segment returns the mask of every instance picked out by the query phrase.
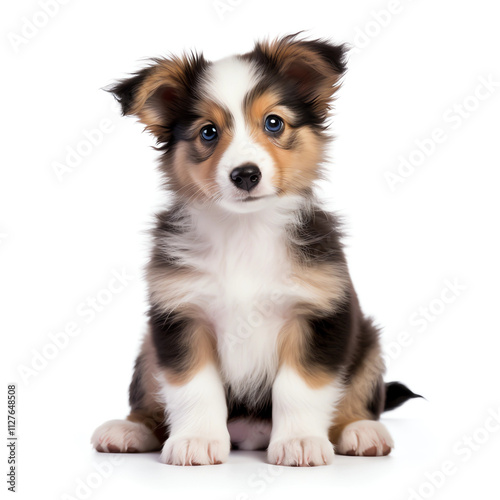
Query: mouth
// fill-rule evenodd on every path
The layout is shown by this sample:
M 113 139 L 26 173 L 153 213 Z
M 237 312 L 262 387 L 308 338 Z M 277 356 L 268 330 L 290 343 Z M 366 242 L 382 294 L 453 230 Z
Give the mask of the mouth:
M 239 201 L 246 202 L 250 202 L 265 199 L 270 197 L 272 195 L 265 195 L 261 196 L 249 196 Z
M 240 198 L 229 200 L 221 200 L 222 205 L 229 209 L 231 211 L 238 213 L 248 213 L 253 212 L 257 210 L 261 210 L 268 206 L 271 201 L 276 197 L 272 194 L 266 194 L 268 195 L 254 196 L 249 195 L 244 198 Z

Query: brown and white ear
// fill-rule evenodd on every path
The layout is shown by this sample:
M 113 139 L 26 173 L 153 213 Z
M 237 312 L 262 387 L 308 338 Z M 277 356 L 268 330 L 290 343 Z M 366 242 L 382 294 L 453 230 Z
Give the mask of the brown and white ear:
M 303 40 L 297 39 L 297 35 L 289 35 L 273 41 L 257 43 L 254 51 L 260 61 L 264 61 L 269 68 L 280 73 L 294 86 L 294 90 L 307 102 L 313 106 L 317 112 L 327 112 L 329 102 L 340 85 L 340 80 L 346 69 L 346 58 L 347 50 L 345 45 L 336 45 L 324 40 Z
M 123 115 L 135 115 L 145 124 L 147 129 L 157 137 L 159 143 L 168 143 L 170 135 L 170 124 L 183 112 L 199 74 L 205 69 L 208 64 L 201 54 L 193 53 L 180 58 L 176 57 L 168 59 L 154 59 L 150 66 L 138 72 L 131 77 L 120 81 L 109 90 L 121 105 Z

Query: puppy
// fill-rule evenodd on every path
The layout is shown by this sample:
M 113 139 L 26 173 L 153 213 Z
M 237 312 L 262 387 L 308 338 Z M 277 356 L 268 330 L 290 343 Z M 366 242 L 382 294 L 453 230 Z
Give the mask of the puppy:
M 100 452 L 144 452 L 161 449 L 161 462 L 178 465 L 217 464 L 226 461 L 231 446 L 242 449 L 266 449 L 270 464 L 310 466 L 331 463 L 334 453 L 363 456 L 386 456 L 394 445 L 390 435 L 378 419 L 382 411 L 391 409 L 416 395 L 400 383 L 385 384 L 378 330 L 362 313 L 348 271 L 336 218 L 322 209 L 314 193 L 314 183 L 320 177 L 328 141 L 326 130 L 330 107 L 346 67 L 344 47 L 320 40 L 306 40 L 288 36 L 271 42 L 257 43 L 252 52 L 211 63 L 197 54 L 153 60 L 150 66 L 111 88 L 125 115 L 135 115 L 156 138 L 161 155 L 160 167 L 170 194 L 170 209 L 158 215 L 151 259 L 147 272 L 150 299 L 149 322 L 130 387 L 131 412 L 127 419 L 107 422 L 95 431 L 91 443 Z

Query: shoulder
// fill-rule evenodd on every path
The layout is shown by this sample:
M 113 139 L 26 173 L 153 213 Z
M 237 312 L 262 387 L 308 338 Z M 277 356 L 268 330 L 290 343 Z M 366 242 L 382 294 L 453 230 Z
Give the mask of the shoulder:
M 188 223 L 188 216 L 180 204 L 176 204 L 167 210 L 165 210 L 156 214 L 156 221 L 153 230 L 153 237 L 163 237 L 169 235 L 176 235 L 181 234 L 186 230 Z
M 297 253 L 301 260 L 310 261 L 344 261 L 341 225 L 339 219 L 336 215 L 325 210 L 317 204 L 311 204 L 303 207 L 298 211 L 296 220 L 289 228 L 290 238 L 293 250 Z

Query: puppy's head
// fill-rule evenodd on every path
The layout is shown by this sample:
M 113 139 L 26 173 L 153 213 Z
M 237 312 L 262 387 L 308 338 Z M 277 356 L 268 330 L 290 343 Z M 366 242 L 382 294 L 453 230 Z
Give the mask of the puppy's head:
M 345 69 L 344 48 L 319 40 L 307 41 L 288 36 L 271 42 L 258 43 L 252 52 L 211 63 L 196 53 L 179 58 L 155 59 L 151 65 L 130 78 L 120 82 L 111 90 L 121 104 L 124 115 L 136 115 L 157 138 L 159 149 L 163 151 L 162 167 L 171 189 L 190 199 L 201 198 L 219 203 L 229 210 L 239 212 L 258 210 L 280 197 L 306 192 L 318 177 L 323 156 L 325 137 L 323 133 L 331 99 L 339 85 L 339 80 Z

